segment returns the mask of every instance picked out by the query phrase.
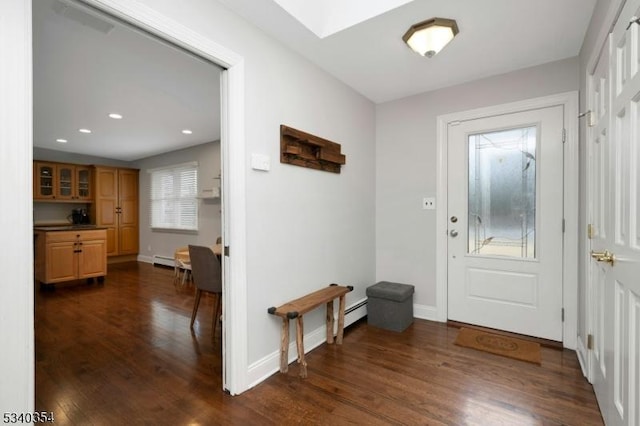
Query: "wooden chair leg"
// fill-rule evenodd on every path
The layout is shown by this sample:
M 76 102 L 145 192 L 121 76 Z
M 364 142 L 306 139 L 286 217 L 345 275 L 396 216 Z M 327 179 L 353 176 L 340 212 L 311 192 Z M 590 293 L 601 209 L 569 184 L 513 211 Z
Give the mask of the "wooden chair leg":
M 196 292 L 194 306 L 192 313 L 191 321 L 190 326 L 192 329 L 195 320 L 197 311 L 201 296 L 202 290 L 197 288 Z
M 212 323 L 212 332 L 214 336 L 215 334 L 218 322 L 219 323 L 221 303 L 221 294 L 219 293 L 214 293 L 214 297 L 216 298 L 214 308 L 214 313 Z

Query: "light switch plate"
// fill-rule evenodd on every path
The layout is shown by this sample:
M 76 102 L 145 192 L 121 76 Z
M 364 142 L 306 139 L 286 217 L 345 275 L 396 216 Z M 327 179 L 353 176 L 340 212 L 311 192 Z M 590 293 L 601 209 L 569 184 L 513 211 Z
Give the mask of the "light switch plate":
M 251 166 L 253 170 L 270 171 L 270 157 L 266 155 L 253 153 L 251 156 Z
M 436 206 L 435 199 L 434 197 L 426 197 L 424 198 L 423 199 L 423 203 L 422 205 L 424 210 L 435 210 Z

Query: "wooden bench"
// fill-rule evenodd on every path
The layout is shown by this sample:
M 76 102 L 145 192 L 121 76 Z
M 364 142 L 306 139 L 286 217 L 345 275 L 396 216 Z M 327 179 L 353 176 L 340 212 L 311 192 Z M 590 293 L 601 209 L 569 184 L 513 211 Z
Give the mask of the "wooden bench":
M 282 327 L 280 357 L 280 373 L 286 373 L 288 369 L 289 327 L 289 321 L 297 318 L 297 326 L 296 341 L 298 357 L 298 362 L 300 366 L 300 377 L 307 378 L 307 372 L 303 341 L 304 336 L 303 315 L 308 312 L 326 303 L 326 327 L 327 343 L 331 345 L 334 341 L 333 331 L 334 327 L 334 314 L 333 303 L 334 299 L 339 298 L 339 311 L 337 333 L 335 341 L 338 345 L 342 344 L 344 326 L 345 294 L 353 290 L 353 286 L 340 286 L 335 283 L 327 287 L 299 298 L 277 307 L 268 308 L 268 313 L 282 318 Z

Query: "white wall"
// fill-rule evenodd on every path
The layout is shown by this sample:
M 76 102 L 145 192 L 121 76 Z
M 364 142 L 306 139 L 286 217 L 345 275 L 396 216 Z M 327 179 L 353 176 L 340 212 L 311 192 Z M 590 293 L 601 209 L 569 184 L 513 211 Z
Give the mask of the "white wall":
M 287 49 L 216 2 L 208 0 L 193 0 L 178 2 L 167 0 L 141 0 L 143 4 L 214 41 L 244 57 L 245 81 L 245 133 L 247 158 L 246 187 L 247 218 L 248 346 L 248 362 L 250 366 L 268 357 L 276 368 L 279 344 L 280 320 L 267 314 L 267 308 L 335 282 L 356 287 L 347 297 L 347 304 L 365 297 L 365 287 L 373 283 L 375 254 L 374 199 L 375 110 L 372 103 L 300 56 Z M 333 174 L 279 163 L 279 124 L 285 124 L 339 143 L 348 160 L 341 174 Z M 271 172 L 255 171 L 249 168 L 251 153 L 267 154 L 271 159 Z M 324 315 L 319 311 L 305 318 L 305 330 L 311 331 L 323 325 Z
M 221 208 L 220 199 L 206 200 L 199 200 L 198 220 L 199 230 L 195 232 L 175 232 L 150 229 L 150 205 L 149 201 L 150 187 L 150 178 L 149 169 L 174 165 L 195 161 L 198 163 L 198 173 L 199 189 L 208 188 L 220 184 L 220 180 L 214 180 L 220 173 L 220 142 L 216 141 L 139 160 L 133 163 L 135 167 L 140 169 L 139 206 L 139 240 L 140 246 L 139 259 L 145 261 L 151 261 L 154 255 L 160 255 L 172 257 L 176 248 L 190 244 L 210 246 L 214 244 L 217 237 L 222 235 L 221 220 Z
M 578 89 L 578 58 L 571 58 L 418 95 L 376 106 L 376 281 L 385 280 L 408 283 L 416 286 L 414 302 L 418 307 L 416 313 L 428 317 L 435 313 L 436 299 L 436 211 L 421 209 L 422 197 L 436 195 L 436 119 L 439 115 L 570 91 Z M 436 200 L 436 209 L 446 208 Z
M 31 11 L 30 2 L 22 0 L 4 0 L 0 7 L 0 92 L 0 180 L 0 194 L 3 209 L 0 218 L 2 229 L 2 239 L 7 250 L 0 258 L 0 270 L 2 274 L 0 281 L 0 336 L 2 348 L 0 352 L 0 413 L 11 412 L 34 412 L 34 374 L 33 267 L 32 192 L 32 150 L 31 33 Z

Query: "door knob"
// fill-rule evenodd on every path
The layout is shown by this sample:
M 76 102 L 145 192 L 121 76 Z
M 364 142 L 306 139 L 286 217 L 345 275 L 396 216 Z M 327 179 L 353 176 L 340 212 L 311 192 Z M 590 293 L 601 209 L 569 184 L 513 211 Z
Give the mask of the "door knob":
M 458 231 L 454 230 L 451 230 L 450 232 L 450 236 L 455 238 L 456 237 L 458 236 Z
M 615 255 L 607 250 L 606 250 L 602 252 L 596 252 L 592 250 L 591 252 L 591 256 L 599 262 L 611 263 L 612 266 L 614 266 L 615 260 Z

